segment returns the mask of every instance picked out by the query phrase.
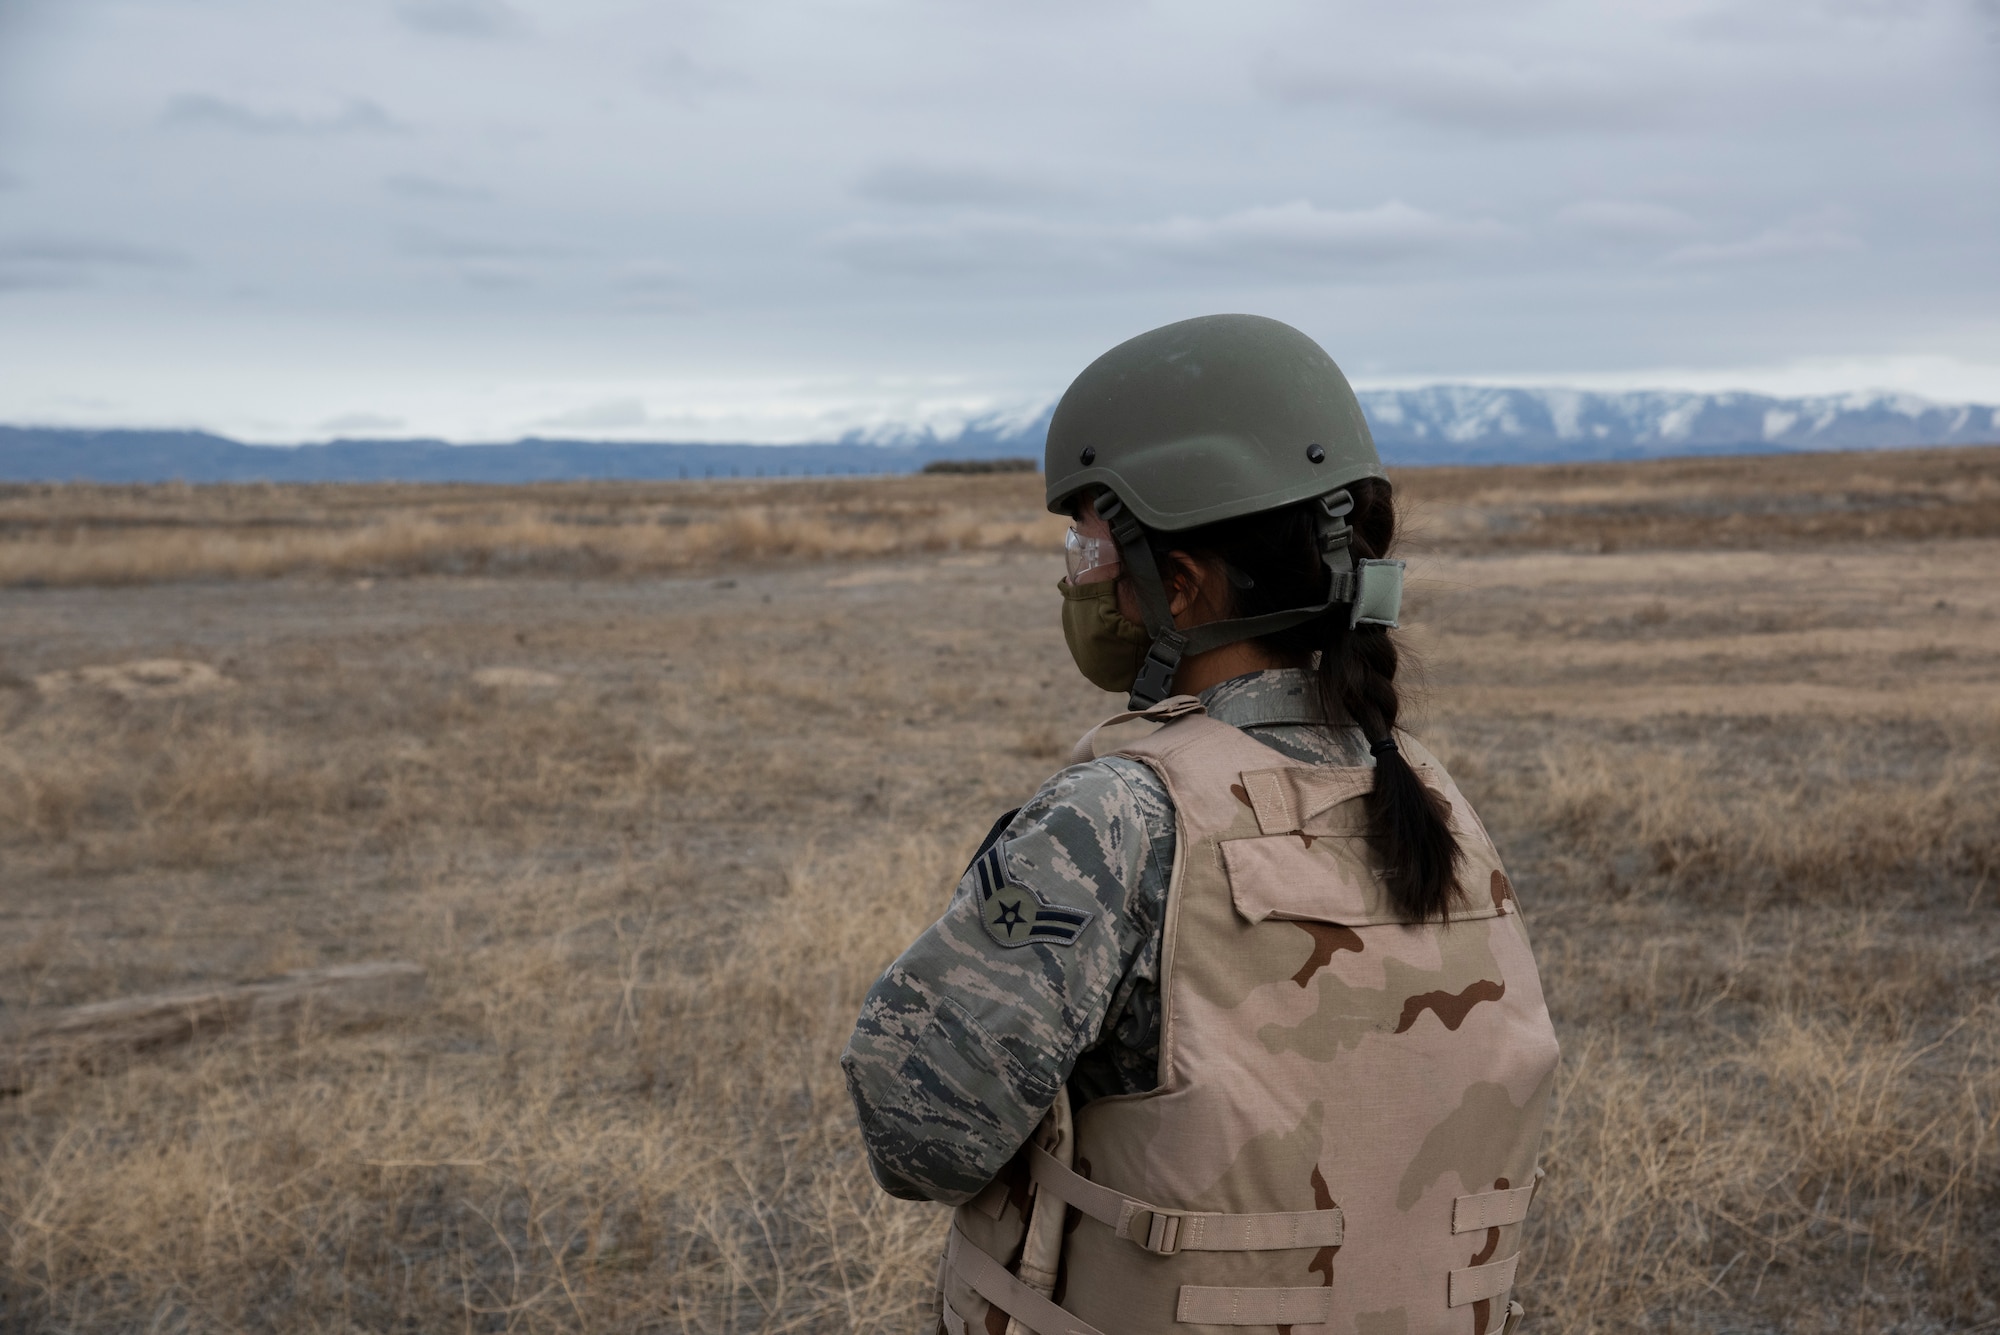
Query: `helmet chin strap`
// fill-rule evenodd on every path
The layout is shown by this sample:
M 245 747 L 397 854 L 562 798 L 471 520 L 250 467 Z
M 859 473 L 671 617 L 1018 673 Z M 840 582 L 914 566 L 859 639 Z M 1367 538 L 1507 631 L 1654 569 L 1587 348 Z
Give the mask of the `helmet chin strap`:
M 1097 514 L 1108 523 L 1137 591 L 1146 631 L 1153 640 L 1132 687 L 1128 708 L 1143 709 L 1169 697 L 1181 659 L 1240 641 L 1276 633 L 1310 621 L 1341 605 L 1353 608 L 1349 625 L 1397 626 L 1404 565 L 1400 560 L 1355 560 L 1351 550 L 1353 531 L 1346 521 L 1353 508 L 1352 497 L 1344 488 L 1320 497 L 1315 522 L 1322 562 L 1329 573 L 1328 598 L 1315 606 L 1213 622 L 1183 630 L 1175 626 L 1166 587 L 1143 527 L 1115 495 L 1105 493 L 1097 502 Z

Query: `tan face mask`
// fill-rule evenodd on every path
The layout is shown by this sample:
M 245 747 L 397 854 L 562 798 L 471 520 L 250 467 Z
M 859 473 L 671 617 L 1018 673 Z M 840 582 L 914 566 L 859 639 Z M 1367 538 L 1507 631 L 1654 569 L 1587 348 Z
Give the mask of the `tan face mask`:
M 1065 639 L 1076 665 L 1085 677 L 1104 691 L 1122 693 L 1130 690 L 1152 642 L 1144 627 L 1126 618 L 1118 609 L 1115 581 L 1102 581 L 1074 587 L 1066 578 L 1057 585 L 1063 597 L 1062 620 Z

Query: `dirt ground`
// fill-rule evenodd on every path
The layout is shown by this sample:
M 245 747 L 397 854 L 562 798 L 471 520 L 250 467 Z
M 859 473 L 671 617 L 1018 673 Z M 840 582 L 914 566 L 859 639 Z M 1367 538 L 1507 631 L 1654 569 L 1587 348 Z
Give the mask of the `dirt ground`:
M 992 816 L 1032 792 L 1083 728 L 1118 706 L 1070 668 L 1057 624 L 1059 562 L 1029 476 L 617 489 L 0 489 L 0 1025 L 24 1029 L 64 1006 L 346 961 L 411 959 L 429 974 L 421 1011 L 370 1029 L 219 1037 L 35 1080 L 0 1101 L 0 1330 L 916 1330 L 944 1213 L 879 1197 L 867 1181 L 834 1060 L 867 983 L 937 909 Z M 1503 848 L 1533 931 L 1566 1061 L 1520 1293 L 1543 1331 L 2000 1331 L 2000 449 L 1541 469 L 1429 470 L 1397 480 L 1409 504 L 1411 727 L 1441 752 Z

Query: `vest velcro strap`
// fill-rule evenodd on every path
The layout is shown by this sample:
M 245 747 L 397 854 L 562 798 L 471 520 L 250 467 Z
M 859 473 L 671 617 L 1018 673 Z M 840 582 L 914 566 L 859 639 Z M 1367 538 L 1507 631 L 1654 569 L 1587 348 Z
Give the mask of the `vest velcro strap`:
M 1037 1335 L 1105 1335 L 1102 1331 L 1073 1315 L 1017 1278 L 954 1225 L 947 1244 L 946 1265 L 975 1292 Z
M 966 1323 L 952 1307 L 948 1300 L 940 1299 L 940 1320 L 947 1335 L 968 1335 L 968 1328 Z
M 1344 1216 L 1339 1209 L 1251 1214 L 1232 1214 L 1169 1210 L 1125 1195 L 1081 1176 L 1037 1147 L 1031 1147 L 1030 1172 L 1035 1185 L 1112 1229 L 1114 1233 L 1155 1254 L 1170 1255 L 1180 1251 L 1241 1252 L 1340 1246 L 1344 1239 Z
M 1519 1257 L 1517 1253 L 1502 1260 L 1484 1265 L 1453 1270 L 1449 1273 L 1448 1306 L 1457 1307 L 1496 1297 L 1507 1292 L 1512 1288 Z
M 1326 1323 L 1331 1314 L 1332 1290 L 1324 1286 L 1281 1288 L 1234 1288 L 1181 1286 L 1175 1318 L 1181 1323 L 1217 1325 L 1317 1325 Z
M 1454 1234 L 1470 1233 L 1521 1222 L 1525 1219 L 1534 1193 L 1534 1186 L 1456 1197 L 1454 1203 L 1452 1230 Z

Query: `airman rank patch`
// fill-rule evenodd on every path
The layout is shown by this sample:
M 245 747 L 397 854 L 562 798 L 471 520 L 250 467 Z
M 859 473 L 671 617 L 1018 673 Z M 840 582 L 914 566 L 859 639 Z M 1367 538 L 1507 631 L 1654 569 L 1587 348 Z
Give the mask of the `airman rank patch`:
M 1067 946 L 1073 944 L 1095 913 L 1047 903 L 1032 889 L 1008 879 L 1004 840 L 999 840 L 975 861 L 982 904 L 982 918 L 989 933 L 1002 947 L 1017 947 L 1036 942 Z

